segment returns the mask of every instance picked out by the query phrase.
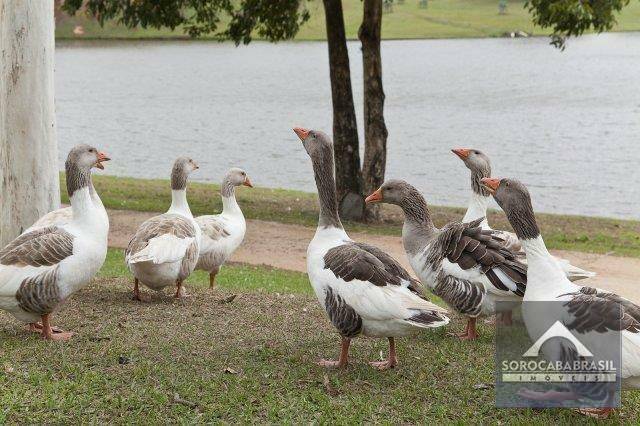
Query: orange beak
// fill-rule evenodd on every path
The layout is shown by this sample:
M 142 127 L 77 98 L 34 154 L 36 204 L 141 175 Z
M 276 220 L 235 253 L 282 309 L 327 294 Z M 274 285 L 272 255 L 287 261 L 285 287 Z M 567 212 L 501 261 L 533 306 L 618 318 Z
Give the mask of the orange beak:
M 458 149 L 452 149 L 451 151 L 455 154 L 461 159 L 464 160 L 469 156 L 470 150 L 471 149 L 460 148 L 456 148 Z
M 96 167 L 102 170 L 104 170 L 104 166 L 101 163 L 106 161 L 110 161 L 110 158 L 103 152 L 98 152 L 98 159 L 96 165 Z
M 491 194 L 495 194 L 495 193 L 500 185 L 501 179 L 497 178 L 483 178 L 482 177 L 481 182 L 483 185 Z
M 301 127 L 294 127 L 293 130 L 300 139 L 302 141 L 303 141 L 307 138 L 309 134 L 309 130 L 306 129 Z
M 243 184 L 243 185 L 248 187 L 253 188 L 252 182 L 250 180 L 248 176 L 246 176 L 244 181 Z
M 381 202 L 383 199 L 382 189 L 378 189 L 368 196 L 365 200 L 366 203 L 370 203 Z

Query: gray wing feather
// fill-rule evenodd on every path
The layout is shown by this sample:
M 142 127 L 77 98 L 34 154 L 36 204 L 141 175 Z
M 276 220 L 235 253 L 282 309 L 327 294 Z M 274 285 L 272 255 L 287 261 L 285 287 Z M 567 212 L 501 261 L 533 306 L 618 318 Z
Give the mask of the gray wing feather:
M 184 238 L 195 237 L 196 233 L 193 224 L 183 216 L 175 214 L 164 214 L 150 218 L 142 223 L 131 240 L 125 252 L 126 255 L 134 254 L 145 248 L 149 243 L 150 240 L 164 234 L 172 234 L 179 238 Z
M 73 254 L 73 235 L 63 229 L 53 226 L 42 228 L 20 235 L 0 251 L 0 264 L 4 265 L 21 266 L 33 266 L 35 267 L 56 265 L 61 261 Z

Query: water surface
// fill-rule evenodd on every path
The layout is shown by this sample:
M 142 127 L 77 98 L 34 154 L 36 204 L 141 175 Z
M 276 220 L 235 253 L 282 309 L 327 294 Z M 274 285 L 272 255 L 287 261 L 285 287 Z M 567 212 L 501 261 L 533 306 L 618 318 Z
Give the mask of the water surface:
M 518 177 L 530 187 L 535 207 L 539 211 L 640 219 L 640 143 L 640 79 L 640 33 L 587 36 L 571 42 L 563 53 L 549 46 L 546 38 L 383 41 L 384 80 L 386 96 L 385 114 L 389 132 L 387 178 L 404 178 L 422 190 L 432 204 L 465 206 L 469 190 L 468 171 L 449 150 L 454 147 L 471 147 L 483 150 L 493 159 L 494 175 Z M 174 157 L 189 154 L 202 165 L 193 178 L 200 181 L 218 182 L 231 165 L 245 168 L 257 186 L 315 190 L 309 159 L 291 129 L 295 124 L 331 132 L 331 105 L 326 44 L 321 42 L 268 44 L 258 42 L 245 47 L 209 42 L 58 43 L 56 57 L 56 100 L 61 168 L 67 151 L 75 144 L 85 142 L 98 146 L 112 156 L 106 174 L 167 179 Z M 349 43 L 357 113 L 362 137 L 362 79 L 359 43 Z

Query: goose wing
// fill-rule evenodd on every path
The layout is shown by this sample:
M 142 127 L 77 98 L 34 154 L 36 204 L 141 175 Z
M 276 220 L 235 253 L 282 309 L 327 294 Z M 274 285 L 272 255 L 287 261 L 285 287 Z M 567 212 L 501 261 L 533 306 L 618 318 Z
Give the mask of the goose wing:
M 524 296 L 526 285 L 526 265 L 519 260 L 517 253 L 506 248 L 502 240 L 494 235 L 494 230 L 484 230 L 479 226 L 483 217 L 469 223 L 453 222 L 442 228 L 437 240 L 428 257 L 428 261 L 433 264 L 445 259 L 452 264 L 456 265 L 463 271 L 468 271 L 457 278 L 475 281 L 483 281 L 483 275 L 490 284 L 486 291 L 498 293 L 510 292 L 520 297 Z M 447 273 L 456 275 L 456 271 L 452 268 Z
M 196 229 L 190 220 L 178 214 L 163 214 L 149 219 L 141 224 L 125 251 L 125 258 L 127 263 L 150 262 L 156 264 L 177 262 L 182 260 L 188 252 L 191 252 L 196 238 Z
M 0 251 L 0 296 L 20 297 L 23 292 L 27 296 L 33 293 L 55 291 L 56 272 L 59 263 L 73 254 L 73 248 L 74 236 L 62 228 L 51 226 L 25 233 L 16 238 Z
M 400 320 L 421 323 L 433 323 L 444 324 L 448 322 L 445 309 L 422 298 L 412 288 L 420 284 L 411 278 L 407 271 L 388 255 L 375 247 L 365 244 L 349 241 L 329 249 L 324 256 L 324 269 L 329 271 L 333 276 L 333 281 L 339 281 L 338 285 L 331 286 L 336 293 L 363 318 L 374 320 Z

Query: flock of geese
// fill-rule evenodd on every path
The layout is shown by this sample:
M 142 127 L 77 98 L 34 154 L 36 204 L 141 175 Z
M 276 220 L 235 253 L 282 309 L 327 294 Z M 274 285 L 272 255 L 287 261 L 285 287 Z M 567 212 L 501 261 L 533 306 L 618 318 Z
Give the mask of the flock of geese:
M 467 318 L 467 328 L 457 336 L 465 340 L 477 339 L 476 319 L 497 313 L 499 322 L 511 323 L 511 311 L 525 301 L 562 301 L 568 307 L 564 324 L 573 332 L 586 335 L 595 348 L 609 331 L 621 332 L 622 364 L 620 374 L 624 385 L 640 389 L 640 307 L 618 295 L 600 289 L 577 285 L 575 281 L 595 275 L 549 254 L 539 230 L 527 188 L 517 180 L 492 178 L 489 157 L 475 149 L 453 149 L 471 172 L 472 197 L 465 217 L 439 228 L 434 225 L 425 199 L 417 189 L 403 180 L 389 180 L 365 199 L 367 203 L 383 202 L 398 205 L 404 213 L 402 242 L 411 266 L 419 280 L 414 279 L 394 258 L 375 246 L 351 240 L 341 224 L 336 199 L 333 142 L 321 131 L 294 128 L 311 160 L 319 198 L 320 211 L 317 230 L 307 249 L 308 276 L 318 299 L 342 339 L 338 359 L 318 362 L 324 367 L 346 367 L 351 340 L 359 335 L 389 339 L 388 359 L 369 363 L 381 371 L 398 365 L 394 338 L 415 334 L 424 329 L 446 326 L 450 321 L 447 309 L 428 301 L 425 288 L 441 298 L 451 310 Z M 0 251 L 0 307 L 48 340 L 67 340 L 73 335 L 51 325 L 51 316 L 64 300 L 90 282 L 105 261 L 109 226 L 108 216 L 91 180 L 92 167 L 101 168 L 108 157 L 91 146 L 79 145 L 70 150 L 65 164 L 67 189 L 71 206 L 48 213 Z M 210 286 L 214 288 L 216 273 L 243 240 L 246 228 L 245 220 L 234 194 L 238 186 L 253 186 L 245 171 L 232 167 L 221 184 L 223 207 L 221 214 L 193 217 L 186 196 L 188 176 L 199 167 L 191 158 L 179 157 L 171 170 L 171 205 L 166 213 L 150 218 L 140 225 L 125 251 L 125 261 L 134 278 L 133 299 L 143 301 L 140 284 L 157 291 L 175 286 L 175 298 L 185 296 L 183 281 L 197 268 L 210 273 Z M 491 195 L 503 210 L 516 234 L 491 229 L 485 213 Z M 586 413 L 601 417 L 613 409 L 607 404 Z M 528 399 L 545 400 L 557 395 L 528 392 Z M 581 387 L 574 388 L 571 396 L 581 399 Z M 523 311 L 524 324 L 536 322 Z

